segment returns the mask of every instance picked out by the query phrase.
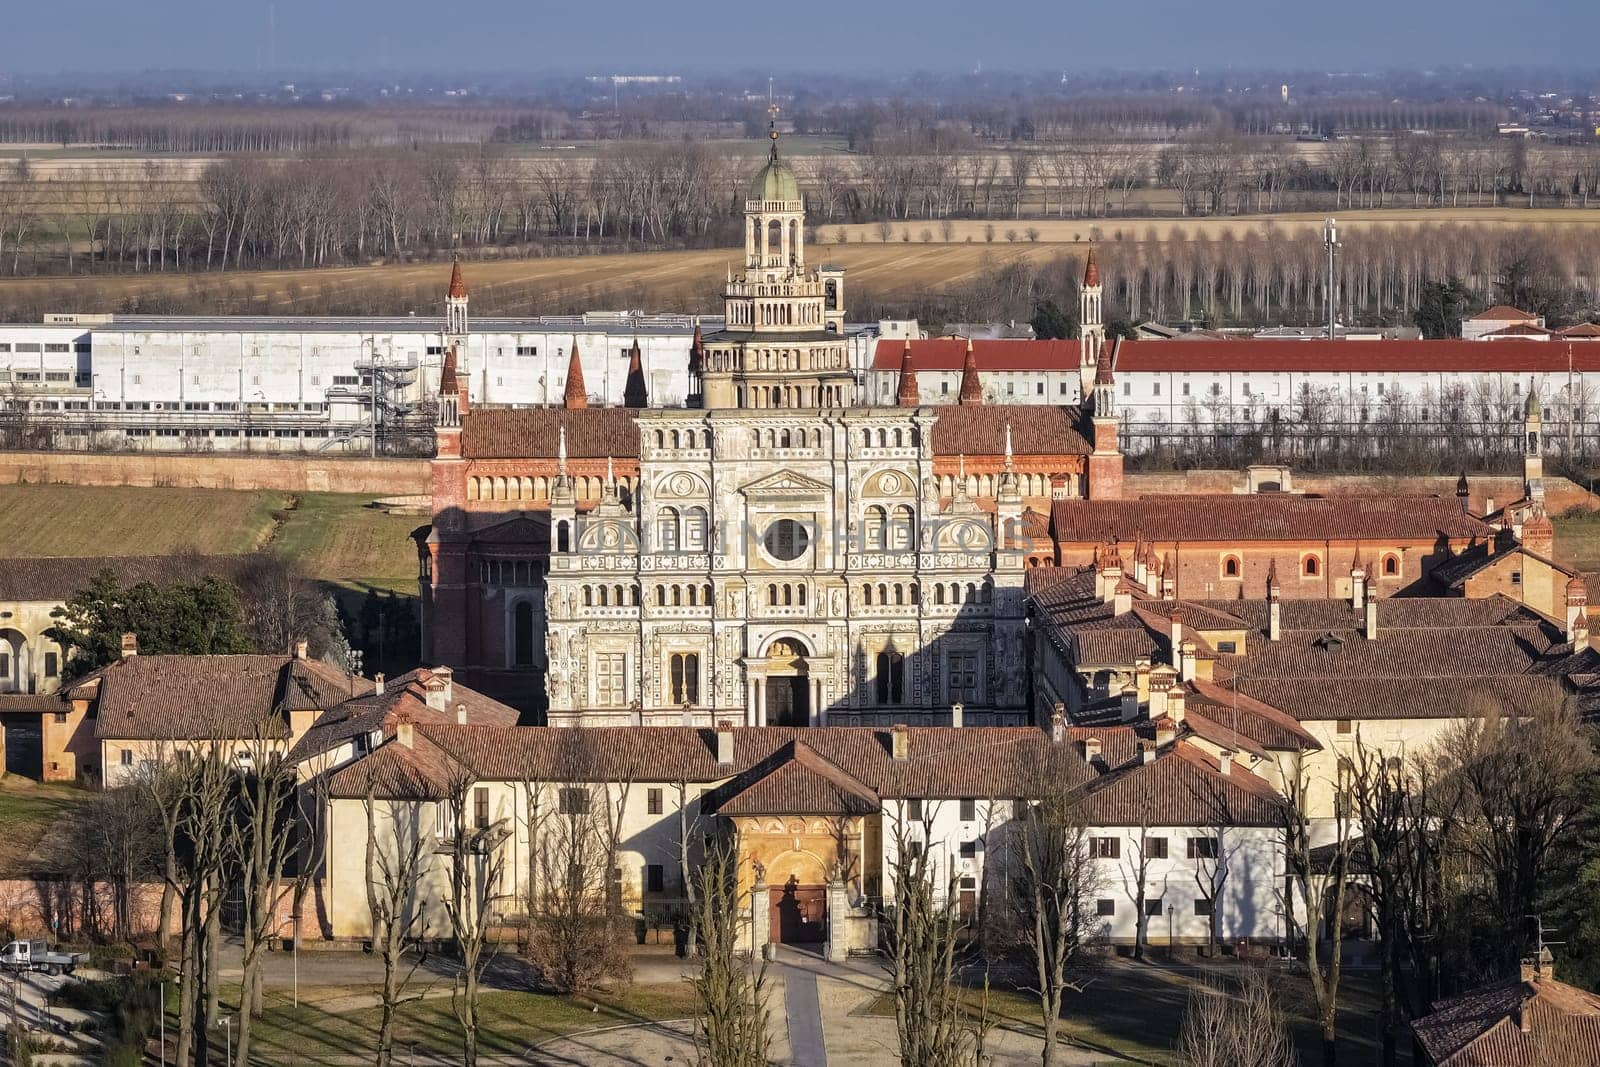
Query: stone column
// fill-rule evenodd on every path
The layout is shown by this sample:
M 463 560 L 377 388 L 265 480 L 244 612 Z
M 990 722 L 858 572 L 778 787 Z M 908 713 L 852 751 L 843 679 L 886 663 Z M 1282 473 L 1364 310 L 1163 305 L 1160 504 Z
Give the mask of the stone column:
M 751 891 L 750 909 L 751 935 L 750 940 L 752 961 L 770 957 L 769 947 L 770 929 L 770 894 L 764 872 L 758 869 Z
M 828 928 L 825 955 L 829 961 L 842 961 L 848 956 L 849 904 L 844 883 L 835 876 L 827 885 Z

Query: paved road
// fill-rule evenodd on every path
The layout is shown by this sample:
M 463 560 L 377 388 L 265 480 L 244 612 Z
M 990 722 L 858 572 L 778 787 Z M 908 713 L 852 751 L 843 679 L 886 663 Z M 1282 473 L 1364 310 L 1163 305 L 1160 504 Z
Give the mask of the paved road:
M 827 1055 L 818 996 L 817 979 L 814 971 L 786 965 L 783 970 L 785 1008 L 791 1052 L 790 1064 L 794 1067 L 827 1067 Z

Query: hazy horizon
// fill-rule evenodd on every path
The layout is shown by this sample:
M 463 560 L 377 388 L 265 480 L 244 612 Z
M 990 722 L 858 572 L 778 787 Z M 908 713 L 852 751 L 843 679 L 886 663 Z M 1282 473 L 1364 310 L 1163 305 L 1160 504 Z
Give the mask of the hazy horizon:
M 1039 72 L 1269 69 L 1374 72 L 1434 66 L 1495 68 L 1596 69 L 1592 43 L 1600 29 L 1600 5 L 1590 0 L 1528 0 L 1516 11 L 1486 0 L 1351 0 L 1334 12 L 1310 12 L 1260 0 L 1220 0 L 1203 8 L 1176 0 L 1133 0 L 1105 7 L 1007 0 L 977 8 L 950 0 L 878 0 L 847 9 L 772 4 L 746 7 L 685 0 L 672 4 L 617 0 L 600 10 L 582 5 L 481 0 L 476 3 L 350 0 L 336 6 L 309 0 L 254 0 L 250 4 L 155 0 L 134 5 L 108 0 L 59 0 L 13 10 L 0 45 L 0 75 L 105 77 L 143 73 L 408 72 L 468 82 L 476 76 L 762 71 L 861 74 L 992 71 Z

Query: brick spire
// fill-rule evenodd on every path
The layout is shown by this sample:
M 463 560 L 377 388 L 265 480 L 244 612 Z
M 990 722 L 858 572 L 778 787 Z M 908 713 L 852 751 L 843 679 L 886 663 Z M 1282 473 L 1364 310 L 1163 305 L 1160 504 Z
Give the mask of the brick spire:
M 1100 287 L 1101 281 L 1093 244 L 1091 244 L 1088 250 L 1083 280 L 1083 286 L 1088 287 Z
M 587 394 L 577 342 L 574 335 L 571 349 L 564 393 L 564 406 L 568 409 L 582 409 L 588 407 Z
M 642 365 L 642 355 L 639 343 L 635 336 L 630 352 L 630 359 L 624 389 L 624 406 L 632 408 L 643 408 L 648 406 L 648 392 Z
M 908 337 L 904 343 L 898 384 L 897 405 L 904 407 L 917 407 L 920 403 L 920 395 L 913 362 L 911 343 Z
M 463 275 L 458 257 L 453 260 L 453 267 L 447 297 L 459 299 L 468 297 L 468 290 Z
M 976 363 L 972 339 L 968 337 L 967 342 L 958 399 L 960 405 L 980 405 L 983 399 L 982 388 Z
M 1103 385 L 1108 386 L 1114 384 L 1113 367 L 1113 359 L 1103 346 L 1098 361 L 1095 382 L 1097 386 Z

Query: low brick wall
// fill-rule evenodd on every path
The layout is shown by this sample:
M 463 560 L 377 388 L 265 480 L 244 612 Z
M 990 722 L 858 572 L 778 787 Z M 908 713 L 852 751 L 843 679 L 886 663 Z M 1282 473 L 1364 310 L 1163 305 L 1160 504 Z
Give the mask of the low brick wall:
M 129 486 L 352 493 L 391 496 L 427 495 L 431 490 L 429 459 L 417 458 L 316 457 L 280 455 L 172 455 L 148 453 L 0 452 L 0 484 L 31 483 L 39 484 L 58 483 L 92 486 Z

